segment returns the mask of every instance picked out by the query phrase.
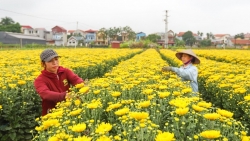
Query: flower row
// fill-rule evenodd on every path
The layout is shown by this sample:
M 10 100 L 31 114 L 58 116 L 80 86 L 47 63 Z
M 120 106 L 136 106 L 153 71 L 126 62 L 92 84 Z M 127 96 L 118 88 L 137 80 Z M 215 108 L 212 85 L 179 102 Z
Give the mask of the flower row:
M 199 76 L 198 80 L 199 84 L 199 91 L 201 92 L 202 96 L 205 100 L 210 101 L 216 106 L 230 111 L 234 113 L 234 118 L 242 121 L 248 127 L 250 127 L 250 123 L 249 119 L 250 113 L 250 83 L 250 69 L 245 66 L 246 65 L 241 64 L 235 65 L 237 64 L 231 64 L 223 62 L 220 62 L 203 58 L 204 57 L 199 57 L 201 61 L 201 65 L 197 65 L 199 72 Z M 170 51 L 162 51 L 163 54 L 168 58 L 172 59 L 175 53 L 176 52 Z M 201 50 L 195 50 L 195 52 L 199 52 Z M 239 56 L 239 54 L 235 54 L 235 56 Z
M 10 51 L 1 51 L 0 54 L 1 59 L 0 66 L 0 126 L 0 140 L 31 140 L 32 136 L 30 132 L 36 125 L 35 118 L 41 115 L 41 99 L 34 89 L 33 82 L 35 78 L 39 75 L 42 68 L 40 64 L 40 60 L 39 55 L 42 50 L 12 50 Z M 136 54 L 143 51 L 138 49 L 132 50 L 125 50 L 119 49 L 121 50 L 114 49 L 110 50 L 104 49 L 59 49 L 56 50 L 61 57 L 60 60 L 60 64 L 64 66 L 74 70 L 75 73 L 80 74 L 83 79 L 90 78 L 99 77 L 116 65 L 121 61 L 125 60 L 132 57 Z
M 250 51 L 248 50 L 195 50 L 195 52 L 197 55 L 205 58 L 228 63 L 235 64 L 250 65 L 250 55 L 249 57 Z

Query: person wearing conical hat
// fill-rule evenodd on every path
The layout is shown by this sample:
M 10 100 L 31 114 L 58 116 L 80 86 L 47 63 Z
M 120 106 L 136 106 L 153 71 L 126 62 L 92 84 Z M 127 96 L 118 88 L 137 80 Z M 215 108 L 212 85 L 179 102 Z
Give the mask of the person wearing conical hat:
M 182 81 L 190 81 L 190 84 L 192 88 L 193 92 L 198 93 L 198 82 L 197 84 L 198 71 L 197 67 L 192 64 L 200 64 L 200 60 L 199 59 L 196 55 L 191 49 L 186 49 L 188 50 L 185 50 L 178 52 L 175 54 L 177 58 L 183 62 L 183 66 L 182 66 L 179 68 L 175 67 L 165 66 L 162 68 L 162 71 L 170 71 L 175 72 L 180 78 L 181 76 Z

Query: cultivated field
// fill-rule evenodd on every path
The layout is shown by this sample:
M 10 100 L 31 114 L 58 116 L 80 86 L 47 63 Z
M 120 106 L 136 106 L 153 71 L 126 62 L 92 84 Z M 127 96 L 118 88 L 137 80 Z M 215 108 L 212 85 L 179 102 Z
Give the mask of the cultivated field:
M 41 102 L 40 98 L 34 89 L 33 82 L 42 69 L 40 63 L 39 56 L 42 50 L 36 50 L 20 50 L 0 51 L 0 88 L 0 140 L 21 140 L 50 141 L 107 141 L 111 140 L 132 141 L 171 141 L 175 139 L 177 141 L 201 141 L 205 140 L 232 141 L 249 141 L 250 113 L 250 64 L 249 51 L 237 50 L 194 50 L 201 60 L 201 64 L 197 66 L 199 73 L 199 89 L 200 93 L 199 97 L 192 97 L 192 90 L 187 82 L 183 82 L 176 74 L 169 72 L 161 72 L 162 66 L 174 66 L 178 67 L 182 64 L 175 56 L 176 51 L 163 49 L 159 50 L 150 49 L 146 50 L 138 49 L 55 49 L 61 57 L 60 60 L 61 65 L 71 69 L 87 82 L 85 85 L 81 84 L 71 88 L 71 93 L 72 97 L 58 104 L 55 110 L 41 118 Z

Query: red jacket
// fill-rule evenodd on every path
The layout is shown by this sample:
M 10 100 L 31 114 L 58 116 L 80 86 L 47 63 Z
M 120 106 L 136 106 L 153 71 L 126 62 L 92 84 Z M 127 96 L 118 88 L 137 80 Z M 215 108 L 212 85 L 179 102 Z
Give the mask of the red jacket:
M 42 116 L 46 115 L 49 109 L 55 108 L 57 102 L 59 102 L 65 100 L 65 96 L 70 87 L 70 85 L 75 85 L 83 82 L 83 81 L 80 77 L 70 70 L 62 67 L 60 66 L 58 69 L 57 74 L 51 73 L 45 70 L 42 71 L 42 74 L 41 74 L 35 79 L 34 84 L 35 88 L 37 92 L 40 96 L 42 100 Z

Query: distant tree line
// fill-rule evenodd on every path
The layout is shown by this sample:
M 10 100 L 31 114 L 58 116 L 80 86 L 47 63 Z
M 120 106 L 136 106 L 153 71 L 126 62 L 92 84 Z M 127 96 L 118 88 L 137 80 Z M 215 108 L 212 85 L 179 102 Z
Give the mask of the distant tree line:
M 127 37 L 126 40 L 134 40 L 136 36 L 136 34 L 132 29 L 131 27 L 127 26 L 123 27 L 116 27 L 104 28 L 104 27 L 99 30 L 98 32 L 101 36 L 104 39 L 102 40 L 106 40 L 108 38 L 113 41 L 117 40 L 119 36 L 125 36 Z

